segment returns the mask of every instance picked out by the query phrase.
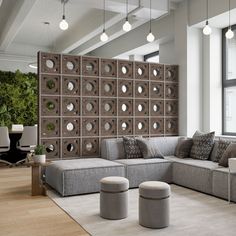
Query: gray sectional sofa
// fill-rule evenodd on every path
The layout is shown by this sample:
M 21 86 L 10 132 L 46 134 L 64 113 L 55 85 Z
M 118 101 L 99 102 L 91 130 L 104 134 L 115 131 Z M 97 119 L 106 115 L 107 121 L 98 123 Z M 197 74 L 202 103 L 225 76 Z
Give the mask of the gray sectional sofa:
M 149 180 L 157 180 L 176 184 L 219 197 L 224 199 L 228 199 L 228 168 L 219 167 L 217 163 L 211 161 L 199 160 L 189 158 L 185 159 L 181 159 L 174 156 L 175 150 L 179 137 L 156 137 L 151 139 L 155 140 L 156 144 L 166 159 L 126 159 L 123 146 L 123 141 L 121 138 L 115 139 L 106 139 L 102 141 L 101 148 L 101 158 L 97 158 L 70 160 L 55 161 L 46 168 L 46 182 L 63 196 L 97 192 L 99 191 L 99 180 L 104 177 L 109 176 L 124 176 L 129 179 L 131 188 L 138 187 L 140 183 Z M 231 174 L 231 200 L 236 202 L 236 174 Z

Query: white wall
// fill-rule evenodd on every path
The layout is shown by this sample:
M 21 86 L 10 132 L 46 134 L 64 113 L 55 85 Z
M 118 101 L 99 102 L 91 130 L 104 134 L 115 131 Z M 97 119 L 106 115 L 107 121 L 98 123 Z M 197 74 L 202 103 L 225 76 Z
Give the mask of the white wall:
M 175 45 L 174 40 L 171 40 L 171 41 L 164 43 L 159 44 L 159 62 L 165 64 L 176 64 L 175 51 Z

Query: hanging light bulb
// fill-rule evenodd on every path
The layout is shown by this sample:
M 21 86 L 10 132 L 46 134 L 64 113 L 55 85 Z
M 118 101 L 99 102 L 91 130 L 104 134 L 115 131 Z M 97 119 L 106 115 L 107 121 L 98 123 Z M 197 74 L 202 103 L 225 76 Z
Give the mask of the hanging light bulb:
M 105 31 L 104 29 L 103 32 L 100 36 L 100 39 L 102 42 L 106 42 L 108 40 L 108 36 Z
M 206 35 L 210 35 L 212 32 L 212 30 L 208 23 L 208 21 L 206 21 L 206 24 L 204 28 L 203 29 L 203 34 Z
M 63 6 L 63 13 L 61 22 L 59 24 L 60 29 L 63 30 L 67 30 L 69 26 L 67 20 L 66 22 L 65 13 L 65 5 L 67 1 L 68 3 L 68 0 L 62 0 Z
M 123 29 L 125 32 L 129 32 L 132 28 L 131 24 L 129 23 L 128 16 L 128 0 L 126 0 L 126 20 L 124 24 L 123 25 Z
M 230 15 L 231 11 L 231 7 L 230 0 L 229 1 L 229 26 L 227 32 L 225 33 L 225 37 L 228 39 L 232 39 L 234 37 L 234 33 L 231 28 L 231 13 Z
M 225 37 L 228 39 L 232 39 L 234 37 L 234 33 L 231 28 L 232 27 L 229 27 L 227 32 L 225 33 Z
M 103 43 L 104 42 L 108 41 L 108 35 L 106 34 L 105 27 L 105 0 L 103 0 L 103 31 L 101 35 L 100 34 L 100 39 Z
M 153 34 L 151 29 L 152 27 L 151 28 L 152 24 L 151 26 L 152 21 L 151 10 L 152 9 L 151 4 L 151 0 L 150 1 L 150 19 L 149 23 L 150 29 L 149 33 L 146 38 L 148 42 L 153 42 L 155 40 L 155 36 Z
M 151 31 L 150 31 L 146 38 L 148 42 L 153 42 L 155 40 L 155 36 L 153 35 Z
M 203 29 L 203 34 L 206 35 L 210 35 L 212 32 L 212 30 L 210 26 L 209 25 L 208 18 L 209 20 L 209 9 L 208 4 L 209 6 L 208 0 L 207 0 L 206 13 L 207 11 L 206 23 L 205 27 Z

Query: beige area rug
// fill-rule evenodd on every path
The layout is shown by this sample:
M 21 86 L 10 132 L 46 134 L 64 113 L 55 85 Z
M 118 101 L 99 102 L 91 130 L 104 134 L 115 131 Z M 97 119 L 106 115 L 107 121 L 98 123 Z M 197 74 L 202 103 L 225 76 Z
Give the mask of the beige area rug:
M 61 208 L 83 227 L 86 231 L 95 236 L 126 236 L 131 235 L 140 236 L 138 235 L 147 236 L 157 235 L 160 236 L 236 236 L 236 204 L 230 204 L 226 201 L 204 194 L 181 187 L 175 185 L 171 185 L 172 194 L 171 199 L 170 225 L 168 228 L 156 230 L 150 229 L 143 227 L 138 224 L 138 189 L 129 190 L 129 214 L 128 218 L 120 220 L 105 220 L 99 216 L 99 194 L 92 194 L 69 197 L 62 198 L 54 192 L 48 190 L 48 196 Z

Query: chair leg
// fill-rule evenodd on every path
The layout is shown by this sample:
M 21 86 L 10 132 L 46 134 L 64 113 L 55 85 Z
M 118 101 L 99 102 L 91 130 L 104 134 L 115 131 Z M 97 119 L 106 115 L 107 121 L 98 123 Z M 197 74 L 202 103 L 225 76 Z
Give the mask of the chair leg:
M 10 167 L 14 166 L 13 165 L 13 163 L 0 159 L 0 163 L 2 163 L 6 164 Z
M 15 165 L 19 165 L 24 163 L 27 162 L 27 158 L 23 159 L 15 163 Z

